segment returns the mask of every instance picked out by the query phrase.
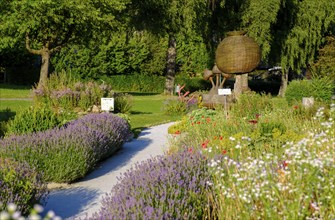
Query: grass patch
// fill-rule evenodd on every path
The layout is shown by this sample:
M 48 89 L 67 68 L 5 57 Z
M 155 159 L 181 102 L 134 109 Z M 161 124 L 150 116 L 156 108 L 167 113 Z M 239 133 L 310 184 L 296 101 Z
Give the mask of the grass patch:
M 133 107 L 130 112 L 131 126 L 133 131 L 136 135 L 144 128 L 164 123 L 178 120 L 181 116 L 169 116 L 164 114 L 162 110 L 164 100 L 168 97 L 161 95 L 151 95 L 145 94 L 141 95 L 137 94 L 133 96 Z
M 31 86 L 22 86 L 16 85 L 0 84 L 0 98 L 30 98 L 31 92 Z

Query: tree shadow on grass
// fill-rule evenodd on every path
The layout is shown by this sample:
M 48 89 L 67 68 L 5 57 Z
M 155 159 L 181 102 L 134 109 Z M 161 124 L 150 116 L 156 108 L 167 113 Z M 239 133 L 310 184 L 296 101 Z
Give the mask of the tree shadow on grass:
M 16 114 L 17 113 L 8 108 L 7 108 L 5 109 L 0 110 L 0 122 L 7 121 L 8 121 L 13 118 L 14 118 L 14 117 Z
M 154 114 L 152 112 L 148 112 L 134 111 L 130 111 L 130 114 L 134 115 L 145 114 Z

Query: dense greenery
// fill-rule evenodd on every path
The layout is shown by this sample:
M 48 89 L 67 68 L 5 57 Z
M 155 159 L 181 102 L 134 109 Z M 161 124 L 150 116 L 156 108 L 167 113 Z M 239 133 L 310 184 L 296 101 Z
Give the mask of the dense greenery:
M 114 76 L 120 74 L 125 75 L 142 74 L 166 76 L 164 88 L 172 93 L 175 75 L 197 76 L 206 68 L 212 69 L 214 58 L 215 48 L 229 30 L 247 29 L 249 36 L 253 37 L 260 44 L 262 51 L 262 66 L 270 66 L 277 65 L 282 67 L 284 71 L 283 78 L 284 82 L 279 93 L 284 94 L 288 71 L 291 70 L 300 73 L 301 69 L 313 64 L 317 60 L 318 73 L 324 75 L 319 67 L 325 60 L 329 63 L 331 41 L 330 40 L 324 50 L 318 50 L 324 47 L 327 39 L 333 39 L 335 26 L 335 5 L 334 1 L 294 0 L 268 0 L 264 1 L 256 0 L 232 1 L 213 0 L 205 2 L 197 0 L 149 1 L 129 0 L 120 2 L 116 0 L 106 2 L 102 1 L 68 2 L 60 0 L 56 2 L 48 1 L 5 1 L 1 4 L 0 27 L 0 61 L 1 71 L 11 75 L 10 66 L 13 66 L 13 57 L 23 57 L 14 60 L 14 64 L 24 60 L 25 64 L 33 62 L 38 64 L 42 60 L 24 53 L 25 47 L 31 52 L 42 55 L 43 71 L 48 70 L 45 66 L 50 57 L 53 68 L 59 71 L 64 70 L 88 79 Z M 331 71 L 325 63 L 322 71 Z M 25 72 L 28 68 L 17 70 Z M 47 56 L 43 52 L 48 50 Z

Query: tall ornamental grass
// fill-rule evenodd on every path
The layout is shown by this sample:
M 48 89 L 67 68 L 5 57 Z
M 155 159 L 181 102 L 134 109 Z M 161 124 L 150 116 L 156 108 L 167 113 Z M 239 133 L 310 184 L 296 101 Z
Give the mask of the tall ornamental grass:
M 50 129 L 46 131 L 17 136 L 11 136 L 0 141 L 0 145 L 3 146 L 0 150 L 0 157 L 5 158 L 10 158 L 16 161 L 26 162 L 32 167 L 43 174 L 44 180 L 50 182 L 72 182 L 77 179 L 83 177 L 94 168 L 98 161 L 105 159 L 115 151 L 120 148 L 122 144 L 128 137 L 130 133 L 129 124 L 123 119 L 113 114 L 105 113 L 99 114 L 89 114 L 60 128 Z
M 137 164 L 121 176 L 118 183 L 109 194 L 104 197 L 102 201 L 102 206 L 100 210 L 87 219 L 178 219 L 202 219 L 215 217 L 212 214 L 214 201 L 212 196 L 213 188 L 207 184 L 211 181 L 211 176 L 207 164 L 209 161 L 201 153 L 194 151 L 186 151 L 164 156 L 158 156 Z

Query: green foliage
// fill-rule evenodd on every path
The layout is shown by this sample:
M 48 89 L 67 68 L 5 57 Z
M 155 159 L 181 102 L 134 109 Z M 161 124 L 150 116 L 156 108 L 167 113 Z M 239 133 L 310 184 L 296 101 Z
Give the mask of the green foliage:
M 289 84 L 286 91 L 285 97 L 288 102 L 292 104 L 295 100 L 296 101 L 300 102 L 301 101 L 303 97 L 309 97 L 313 96 L 313 90 L 311 81 L 307 80 L 294 80 L 289 83 Z
M 313 92 L 312 95 L 319 101 L 325 102 L 328 103 L 330 102 L 335 90 L 335 79 L 329 76 L 319 77 L 317 76 L 312 78 L 312 88 Z
M 334 21 L 335 12 L 334 11 L 334 2 L 326 0 L 315 1 L 313 0 L 305 0 L 303 1 L 293 1 L 294 5 L 290 10 L 292 21 L 292 26 L 288 26 L 284 27 L 288 33 L 281 48 L 282 52 L 281 59 L 281 66 L 287 69 L 289 67 L 294 70 L 298 70 L 308 64 L 313 64 L 317 50 L 323 42 L 325 33 L 329 30 Z
M 64 0 L 55 1 L 47 0 L 42 2 L 26 0 L 22 1 L 7 1 L 6 4 L 2 4 L 2 12 L 0 18 L 0 30 L 3 37 L 0 42 L 0 47 L 10 45 L 14 42 L 21 40 L 28 35 L 32 42 L 36 46 L 47 45 L 50 50 L 58 46 L 62 46 L 67 43 L 80 40 L 84 41 L 93 37 L 97 38 L 101 35 L 105 34 L 110 28 L 115 29 L 120 24 L 121 17 L 116 15 L 125 8 L 128 2 L 115 0 L 111 1 L 62 1 Z M 51 41 L 53 48 L 49 48 Z
M 103 76 L 111 76 L 119 74 L 125 75 L 131 73 L 147 73 L 145 66 L 152 61 L 151 58 L 155 56 L 151 54 L 149 41 L 151 42 L 150 36 L 144 32 L 137 32 L 135 31 L 131 34 L 125 31 L 121 31 L 112 35 L 111 37 L 104 39 L 104 43 L 93 41 L 89 43 L 89 46 L 72 45 L 58 53 L 52 60 L 57 71 L 65 70 L 83 78 L 90 79 L 99 79 Z M 160 64 L 154 63 L 157 67 Z
M 164 84 L 164 78 L 165 77 L 152 75 L 137 74 L 135 75 L 120 75 L 112 76 L 107 78 L 107 77 L 102 78 L 103 80 L 112 86 L 113 90 L 117 91 L 130 92 L 134 92 L 155 93 L 161 93 L 163 92 Z
M 335 35 L 327 37 L 327 41 L 325 45 L 320 49 L 318 50 L 319 54 L 317 62 L 312 65 L 312 68 L 316 75 L 321 76 L 327 76 L 331 78 L 329 79 L 335 79 Z
M 288 86 L 286 93 L 286 100 L 290 103 L 297 102 L 301 101 L 303 97 L 314 97 L 316 100 L 326 102 L 330 102 L 334 91 L 334 86 L 335 88 L 334 82 L 331 78 L 327 77 L 313 77 L 312 80 L 293 80 Z
M 271 45 L 273 40 L 272 33 L 272 25 L 277 22 L 278 17 L 277 16 L 279 10 L 281 6 L 281 0 L 250 0 L 249 6 L 244 12 L 242 16 L 242 21 L 243 25 L 248 31 L 248 36 L 254 38 L 256 42 L 260 45 L 262 52 L 262 57 L 264 61 L 268 60 L 268 56 L 271 50 Z
M 133 100 L 131 95 L 126 93 L 118 93 L 114 94 L 114 112 L 117 113 L 121 113 L 125 114 L 130 112 L 131 109 L 133 104 Z
M 184 33 L 178 35 L 176 40 L 178 41 L 176 50 L 178 51 L 176 57 L 177 66 L 179 74 L 177 75 L 181 75 L 185 77 L 190 76 L 194 76 L 198 74 L 203 72 L 204 69 L 212 64 L 212 58 L 206 47 L 206 45 L 202 37 L 193 32 L 194 33 L 187 33 L 187 35 Z
M 6 136 L 24 134 L 47 130 L 52 128 L 59 127 L 76 118 L 76 114 L 69 112 L 60 112 L 58 113 L 53 109 L 48 106 L 44 105 L 38 106 L 32 106 L 28 109 L 20 111 L 15 115 L 14 119 L 8 122 Z
M 186 112 L 187 114 L 187 103 L 183 102 L 182 102 L 177 98 L 170 98 L 165 101 L 163 105 L 163 112 L 167 115 L 184 115 Z
M 231 106 L 231 114 L 233 114 L 235 118 L 236 117 L 246 117 L 249 119 L 255 119 L 256 115 L 261 115 L 265 113 L 273 110 L 274 106 L 270 95 L 260 94 L 258 94 L 254 92 L 249 92 L 251 93 L 245 93 L 240 96 L 236 103 Z
M 199 91 L 210 90 L 211 86 L 210 82 L 203 79 L 204 78 L 196 77 L 192 77 L 186 76 L 180 75 L 182 76 L 177 76 L 175 81 L 178 86 L 178 84 L 183 85 L 185 85 L 185 90 L 188 91 L 192 92 Z

